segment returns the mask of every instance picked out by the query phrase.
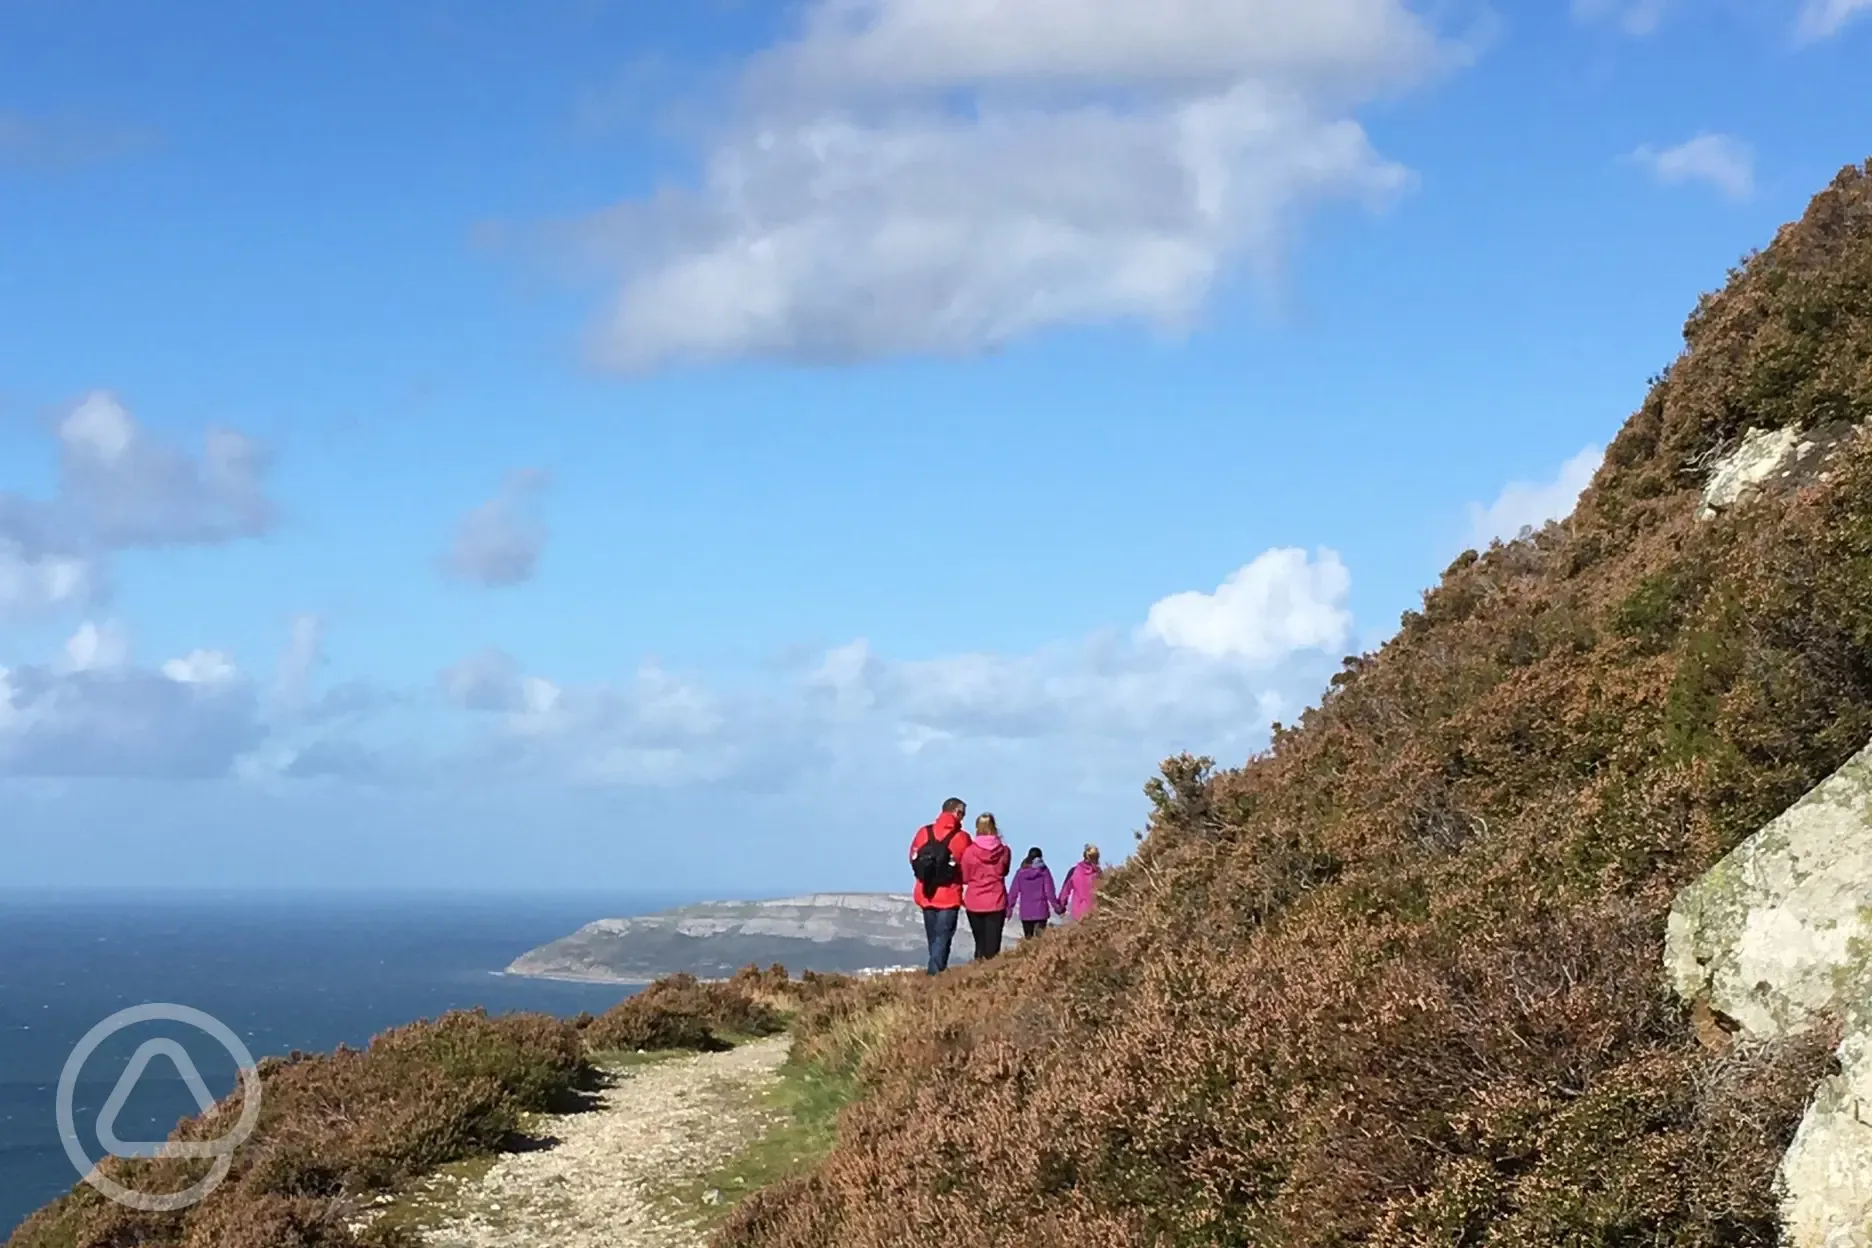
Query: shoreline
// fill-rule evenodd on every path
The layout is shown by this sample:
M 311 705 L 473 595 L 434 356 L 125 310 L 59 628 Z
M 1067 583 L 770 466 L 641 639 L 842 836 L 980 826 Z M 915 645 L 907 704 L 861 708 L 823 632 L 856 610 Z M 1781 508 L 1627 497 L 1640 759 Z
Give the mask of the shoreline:
M 535 972 L 504 969 L 488 972 L 494 976 L 540 980 L 555 982 L 644 988 L 677 971 L 649 978 L 599 975 L 584 975 L 561 972 Z M 905 964 L 896 966 L 870 967 L 850 971 L 830 972 L 818 972 L 829 975 L 846 975 L 863 978 L 922 970 L 920 966 Z M 703 983 L 722 983 L 730 980 L 728 976 L 709 977 L 697 976 L 697 981 Z
M 621 977 L 605 975 L 583 975 L 560 972 L 536 972 L 502 969 L 490 971 L 491 975 L 508 978 L 540 980 L 554 982 L 631 987 L 645 987 L 654 982 L 655 978 Z

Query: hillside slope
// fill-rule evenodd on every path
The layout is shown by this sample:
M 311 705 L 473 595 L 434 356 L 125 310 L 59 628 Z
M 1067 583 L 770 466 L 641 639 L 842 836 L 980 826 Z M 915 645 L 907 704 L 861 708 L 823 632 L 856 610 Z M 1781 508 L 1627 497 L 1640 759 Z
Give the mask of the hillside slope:
M 1096 921 L 904 1002 L 861 1069 L 865 1096 L 844 1117 L 839 1148 L 818 1172 L 747 1201 L 721 1239 L 736 1248 L 899 1248 L 956 1241 L 1050 1244 L 1727 1244 L 1775 1242 L 1774 1172 L 1811 1088 L 1830 1061 L 1824 1032 L 1770 1046 L 1732 1046 L 1724 1018 L 1679 1004 L 1664 983 L 1664 915 L 1677 891 L 1847 759 L 1872 736 L 1872 388 L 1872 167 L 1849 169 L 1688 318 L 1685 349 L 1625 425 L 1570 521 L 1454 563 L 1379 653 L 1349 660 L 1322 702 L 1243 768 L 1210 774 L 1204 760 L 1172 759 L 1149 789 L 1157 810 L 1135 859 L 1110 877 Z M 1752 429 L 1808 431 L 1825 449 L 1747 499 L 1701 519 L 1710 474 Z

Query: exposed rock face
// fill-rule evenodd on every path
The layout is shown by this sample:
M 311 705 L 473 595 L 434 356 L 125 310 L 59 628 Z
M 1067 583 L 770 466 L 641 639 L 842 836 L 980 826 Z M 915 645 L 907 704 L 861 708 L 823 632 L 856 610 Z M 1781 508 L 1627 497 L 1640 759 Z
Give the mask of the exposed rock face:
M 1800 441 L 1800 431 L 1794 428 L 1782 428 L 1774 430 L 1749 429 L 1740 446 L 1717 463 L 1705 487 L 1701 517 L 1706 519 L 1732 506 L 1780 469 L 1795 451 Z
M 1845 422 L 1836 422 L 1805 430 L 1787 427 L 1774 430 L 1748 429 L 1739 445 L 1710 466 L 1698 518 L 1707 520 L 1761 494 L 1780 493 L 1828 476 L 1826 465 L 1835 449 L 1847 438 L 1863 433 L 1863 426 Z
M 842 972 L 922 965 L 927 954 L 922 914 L 907 894 L 829 893 L 753 902 L 708 902 L 639 917 L 598 919 L 570 935 L 522 955 L 506 969 L 513 974 L 637 983 L 684 971 L 703 977 L 726 976 L 745 966 L 780 963 L 792 971 Z M 972 956 L 973 947 L 967 924 L 961 923 L 952 954 L 957 962 Z
M 1737 1023 L 1744 1034 L 1762 1039 L 1808 1028 L 1829 1012 L 1842 1018 L 1847 1029 L 1839 1053 L 1843 1072 L 1818 1088 L 1782 1165 L 1782 1218 L 1789 1242 L 1802 1248 L 1864 1248 L 1872 1243 L 1872 749 L 1869 745 L 1818 787 L 1734 851 L 1679 897 L 1669 918 L 1666 943 L 1667 969 L 1678 992 Z

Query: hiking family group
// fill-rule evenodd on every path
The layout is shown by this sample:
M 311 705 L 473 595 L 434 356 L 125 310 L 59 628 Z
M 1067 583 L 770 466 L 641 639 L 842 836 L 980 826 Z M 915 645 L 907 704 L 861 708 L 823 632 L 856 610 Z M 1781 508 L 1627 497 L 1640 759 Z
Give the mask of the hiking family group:
M 1010 884 L 1011 852 L 1001 839 L 993 814 L 979 815 L 972 838 L 962 827 L 968 810 L 961 798 L 947 798 L 936 820 L 918 829 L 910 845 L 910 861 L 916 881 L 914 900 L 923 913 L 928 944 L 928 973 L 935 976 L 947 968 L 960 914 L 967 913 L 977 959 L 991 959 L 1000 952 L 1005 922 L 1019 914 L 1025 939 L 1038 935 L 1056 914 L 1077 921 L 1092 911 L 1100 869 L 1098 847 L 1089 843 L 1058 889 L 1040 848 L 1030 848 Z

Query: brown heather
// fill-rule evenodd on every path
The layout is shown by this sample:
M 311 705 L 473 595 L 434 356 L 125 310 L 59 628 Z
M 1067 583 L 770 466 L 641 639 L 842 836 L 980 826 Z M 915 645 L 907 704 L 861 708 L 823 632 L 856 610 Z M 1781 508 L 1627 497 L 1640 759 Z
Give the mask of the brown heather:
M 456 1012 L 379 1034 L 366 1049 L 262 1060 L 262 1113 L 254 1135 L 236 1152 L 230 1178 L 192 1209 L 166 1215 L 122 1209 L 83 1184 L 30 1218 L 7 1240 L 7 1248 L 402 1248 L 409 1241 L 389 1230 L 351 1230 L 370 1199 L 446 1163 L 525 1143 L 525 1115 L 564 1109 L 591 1083 L 590 1050 L 630 1048 L 723 1048 L 733 1038 L 774 1034 L 801 1003 L 846 990 L 844 978 L 811 976 L 793 982 L 777 967 L 745 970 L 726 983 L 702 984 L 685 975 L 658 982 L 602 1016 L 565 1022 L 527 1013 L 491 1018 L 481 1011 Z M 205 1163 L 171 1159 L 109 1160 L 105 1173 L 136 1190 L 157 1193 L 181 1190 L 207 1171 Z M 238 1090 L 230 1101 L 180 1125 L 173 1138 L 215 1138 L 226 1133 L 241 1105 Z
M 1872 737 L 1872 438 L 1839 427 L 1872 418 L 1872 165 L 1847 171 L 1689 318 L 1685 351 L 1623 428 L 1572 520 L 1455 562 L 1377 654 L 1348 660 L 1320 704 L 1242 768 L 1212 773 L 1206 759 L 1172 758 L 1147 788 L 1156 810 L 1134 859 L 1109 877 L 1094 920 L 930 987 L 865 986 L 799 1016 L 800 1043 L 851 1064 L 861 1089 L 830 1158 L 814 1172 L 744 1201 L 716 1241 L 726 1248 L 913 1248 L 917 1245 L 1709 1245 L 1774 1243 L 1773 1170 L 1830 1049 L 1825 1034 L 1775 1048 L 1703 1047 L 1661 978 L 1662 922 L 1673 894 Z M 1799 426 L 1836 445 L 1826 469 L 1709 524 L 1694 519 L 1707 467 L 1750 427 Z
M 653 983 L 583 1026 L 584 1041 L 593 1051 L 726 1050 L 737 1040 L 774 1035 L 786 1028 L 785 1012 L 797 986 L 790 984 L 784 968 L 776 966 L 765 972 L 749 967 L 727 982 L 703 982 L 688 974 L 673 975 Z
M 84 1184 L 31 1217 L 8 1239 L 8 1248 L 129 1248 L 133 1245 L 194 1248 L 336 1248 L 366 1242 L 346 1229 L 363 1199 L 447 1162 L 491 1151 L 512 1140 L 524 1114 L 559 1105 L 590 1073 L 574 1026 L 533 1014 L 490 1018 L 482 1011 L 464 1011 L 384 1032 L 363 1049 L 262 1060 L 261 1116 L 254 1134 L 235 1154 L 231 1176 L 198 1205 L 175 1213 L 147 1213 L 120 1208 Z M 175 1159 L 107 1159 L 104 1173 L 137 1190 L 154 1193 L 180 1190 L 206 1172 L 206 1163 Z M 172 1138 L 215 1138 L 224 1135 L 239 1112 L 239 1091 L 228 1101 L 180 1125 Z

